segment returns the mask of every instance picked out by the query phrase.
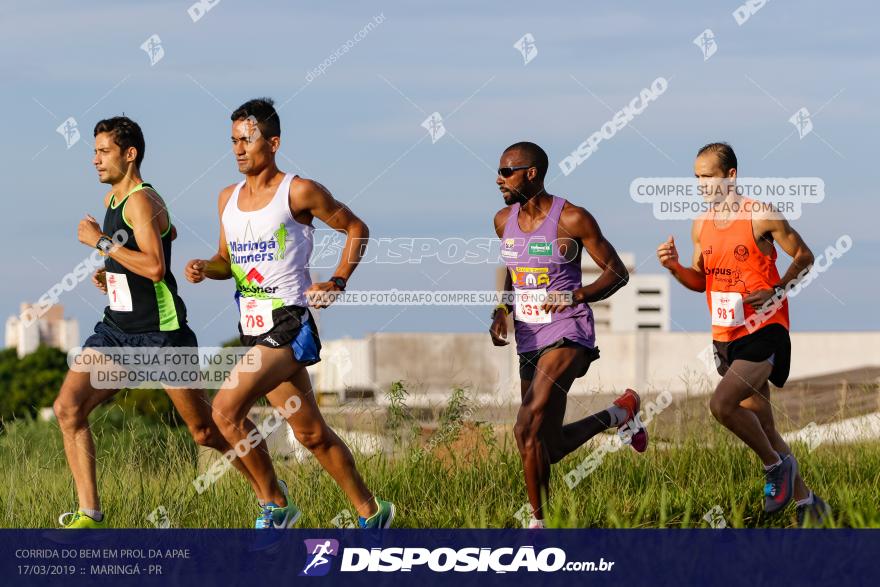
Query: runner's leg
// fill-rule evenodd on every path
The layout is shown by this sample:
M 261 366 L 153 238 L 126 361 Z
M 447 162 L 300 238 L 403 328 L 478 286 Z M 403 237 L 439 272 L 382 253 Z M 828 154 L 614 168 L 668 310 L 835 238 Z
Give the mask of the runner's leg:
M 58 396 L 53 405 L 55 414 L 62 434 L 65 453 L 69 467 L 73 476 L 79 502 L 80 509 L 101 510 L 96 481 L 95 447 L 88 420 L 90 413 L 99 405 L 117 393 L 118 389 L 98 389 L 92 386 L 89 373 L 69 370 L 65 378 Z M 83 356 L 90 354 L 99 355 L 93 349 L 85 349 Z
M 564 347 L 551 350 L 540 357 L 531 383 L 524 393 L 514 430 L 523 465 L 527 492 L 535 519 L 543 519 L 543 505 L 549 498 L 549 481 L 552 456 L 556 456 L 564 450 L 564 441 L 562 435 L 562 423 L 565 407 L 565 397 L 575 377 L 579 363 L 586 350 L 574 347 Z
M 267 397 L 272 405 L 281 410 L 294 395 L 300 400 L 300 408 L 286 418 L 298 441 L 313 454 L 320 464 L 332 477 L 355 507 L 359 515 L 367 519 L 378 510 L 373 495 L 366 486 L 357 469 L 352 455 L 348 447 L 328 425 L 324 419 L 316 402 L 308 371 L 300 364 L 295 373 L 286 381 L 278 385 Z
M 214 449 L 224 455 L 233 449 L 221 433 L 211 416 L 211 404 L 204 390 L 187 388 L 172 388 L 166 387 L 165 390 L 181 417 L 186 424 L 195 442 L 199 445 Z M 265 499 L 253 476 L 240 459 L 236 457 L 230 462 L 247 480 L 254 490 L 259 500 Z
M 765 382 L 763 387 L 757 392 L 740 403 L 741 406 L 755 413 L 774 450 L 782 455 L 791 454 L 791 449 L 776 429 L 772 408 L 769 398 L 770 392 L 769 384 Z M 795 481 L 794 499 L 799 500 L 809 497 L 809 491 L 798 471 Z
M 738 359 L 733 362 L 717 387 L 710 401 L 710 409 L 714 417 L 723 425 L 730 430 L 755 452 L 767 467 L 779 461 L 779 456 L 771 444 L 756 414 L 752 411 L 741 406 L 741 402 L 755 393 L 765 385 L 773 367 L 769 361 L 754 362 Z
M 227 441 L 231 446 L 251 447 L 254 443 L 247 437 L 253 439 L 258 433 L 256 426 L 247 416 L 255 402 L 284 381 L 290 378 L 299 366 L 292 358 L 290 348 L 271 349 L 263 346 L 253 346 L 234 369 L 238 384 L 229 388 L 224 385 L 214 399 L 212 407 L 212 418 Z M 258 445 L 242 451 L 241 461 L 251 474 L 260 489 L 260 496 L 280 506 L 286 506 L 287 502 L 281 491 L 265 440 L 260 438 Z M 241 370 L 242 363 L 261 365 L 258 371 Z

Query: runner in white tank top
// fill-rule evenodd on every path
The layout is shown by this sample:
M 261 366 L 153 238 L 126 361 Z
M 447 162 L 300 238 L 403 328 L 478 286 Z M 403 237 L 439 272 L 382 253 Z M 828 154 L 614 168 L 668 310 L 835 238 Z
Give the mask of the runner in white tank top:
M 364 527 L 389 527 L 394 516 L 394 505 L 373 496 L 357 471 L 351 452 L 320 415 L 306 366 L 320 361 L 320 344 L 316 326 L 308 307 L 325 308 L 332 304 L 334 292 L 341 292 L 363 255 L 362 243 L 369 235 L 365 224 L 318 183 L 279 171 L 274 158 L 280 146 L 280 121 L 270 99 L 255 99 L 245 103 L 232 114 L 232 149 L 245 180 L 224 189 L 219 196 L 220 234 L 218 252 L 209 260 L 190 260 L 185 269 L 185 277 L 193 283 L 234 278 L 240 315 L 239 324 L 242 345 L 252 347 L 236 368 L 232 383 L 223 386 L 213 401 L 213 414 L 220 431 L 231 445 L 250 447 L 239 459 L 260 488 L 256 493 L 262 509 L 254 527 L 261 529 L 288 528 L 300 518 L 300 511 L 288 498 L 287 485 L 277 479 L 265 442 L 247 414 L 256 401 L 263 396 L 287 419 L 298 439 L 339 484 L 354 506 Z M 307 266 L 311 252 L 314 217 L 347 236 L 338 268 L 330 281 L 312 284 Z
M 239 195 L 246 181 L 240 182 L 234 189 L 221 217 L 233 276 L 238 290 L 242 297 L 270 300 L 274 309 L 286 305 L 307 306 L 305 292 L 312 283 L 307 266 L 312 250 L 313 227 L 295 221 L 290 211 L 289 198 L 290 184 L 297 176 L 285 175 L 274 195 L 265 207 L 251 211 L 242 211 L 239 205 Z

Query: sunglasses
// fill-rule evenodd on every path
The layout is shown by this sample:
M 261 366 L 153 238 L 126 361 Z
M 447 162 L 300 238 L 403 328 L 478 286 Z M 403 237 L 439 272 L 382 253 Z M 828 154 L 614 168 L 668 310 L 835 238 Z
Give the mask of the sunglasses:
M 504 178 L 508 178 L 512 176 L 515 171 L 526 169 L 533 167 L 533 165 L 525 165 L 527 166 L 504 167 L 498 168 L 497 172 L 500 176 Z

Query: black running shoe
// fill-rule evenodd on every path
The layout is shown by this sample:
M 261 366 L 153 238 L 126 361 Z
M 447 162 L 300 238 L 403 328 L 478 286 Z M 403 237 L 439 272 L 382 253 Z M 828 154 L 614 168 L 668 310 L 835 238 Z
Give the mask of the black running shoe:
M 802 528 L 811 527 L 823 527 L 829 519 L 831 515 L 831 508 L 826 502 L 817 495 L 813 494 L 813 503 L 804 505 L 797 505 L 797 519 L 798 527 Z

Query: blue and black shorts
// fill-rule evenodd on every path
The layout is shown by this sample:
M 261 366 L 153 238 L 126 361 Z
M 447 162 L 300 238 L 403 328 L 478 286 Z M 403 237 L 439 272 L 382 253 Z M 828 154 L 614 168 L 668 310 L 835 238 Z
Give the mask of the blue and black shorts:
M 240 339 L 243 346 L 254 346 L 259 345 L 277 349 L 288 345 L 292 350 L 295 361 L 308 365 L 312 365 L 320 361 L 320 355 L 321 345 L 316 324 L 308 308 L 297 306 L 283 306 L 272 311 L 273 327 L 266 332 L 258 335 L 243 335 L 240 322 L 239 327 Z

